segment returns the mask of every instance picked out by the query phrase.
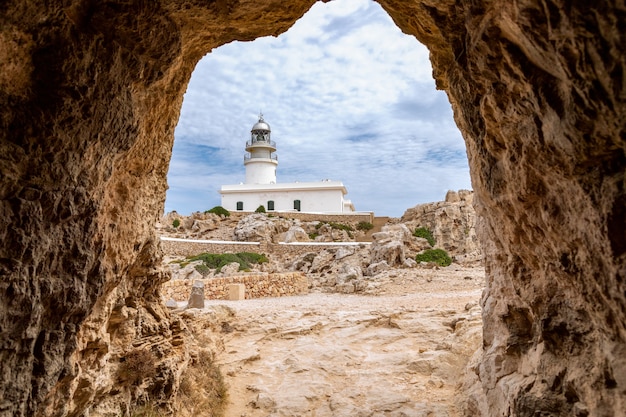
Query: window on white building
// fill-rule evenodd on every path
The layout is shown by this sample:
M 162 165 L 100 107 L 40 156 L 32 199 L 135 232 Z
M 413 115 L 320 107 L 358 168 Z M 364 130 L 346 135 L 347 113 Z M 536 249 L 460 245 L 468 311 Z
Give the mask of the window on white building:
M 273 200 L 269 200 L 267 203 L 267 208 L 268 210 L 272 210 L 272 212 L 275 208 L 274 207 L 274 202 Z
M 236 204 L 236 207 L 237 211 L 242 211 L 243 209 L 243 203 L 242 201 L 238 201 Z
M 301 201 L 299 200 L 294 200 L 294 209 L 298 211 L 301 211 Z

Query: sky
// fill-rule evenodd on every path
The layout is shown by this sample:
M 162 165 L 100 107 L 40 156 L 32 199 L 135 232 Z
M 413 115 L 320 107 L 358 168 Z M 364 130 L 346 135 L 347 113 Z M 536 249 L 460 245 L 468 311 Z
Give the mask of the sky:
M 245 143 L 261 112 L 271 128 L 271 137 L 277 144 L 277 183 L 330 180 L 343 182 L 357 211 L 372 211 L 378 216 L 400 217 L 406 209 L 422 203 L 443 200 L 448 190 L 471 189 L 465 145 L 453 118 L 447 94 L 436 90 L 427 49 L 412 36 L 403 34 L 379 5 L 371 0 L 337 0 L 327 3 L 317 3 L 285 33 L 277 37 L 264 37 L 251 42 L 233 42 L 213 50 L 197 64 L 184 97 L 169 169 L 165 212 L 176 211 L 181 214 L 207 210 L 220 204 L 220 185 L 238 184 L 246 179 L 243 161 Z

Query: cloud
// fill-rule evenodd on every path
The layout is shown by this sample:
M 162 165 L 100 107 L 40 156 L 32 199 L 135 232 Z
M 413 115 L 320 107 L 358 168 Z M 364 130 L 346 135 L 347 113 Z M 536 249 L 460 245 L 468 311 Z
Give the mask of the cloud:
M 199 62 L 188 86 L 175 135 L 175 143 L 168 178 L 170 188 L 167 195 L 166 211 L 176 210 L 182 213 L 208 209 L 220 203 L 218 190 L 221 185 L 240 183 L 245 177 L 243 162 L 244 146 L 260 110 L 272 128 L 272 139 L 278 143 L 278 182 L 313 181 L 329 178 L 343 181 L 357 210 L 373 211 L 378 215 L 400 216 L 406 209 L 419 203 L 443 199 L 448 189 L 470 188 L 469 173 L 463 140 L 452 119 L 452 112 L 445 93 L 436 91 L 427 50 L 412 37 L 402 33 L 377 3 L 366 0 L 337 0 L 326 4 L 319 2 L 287 32 L 276 38 L 269 37 L 250 42 L 234 42 L 216 49 Z

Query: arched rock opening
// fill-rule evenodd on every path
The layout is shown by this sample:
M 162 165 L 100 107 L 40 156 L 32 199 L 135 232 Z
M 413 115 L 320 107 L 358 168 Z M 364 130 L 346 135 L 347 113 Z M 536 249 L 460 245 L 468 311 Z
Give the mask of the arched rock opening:
M 165 403 L 175 389 L 174 380 L 186 358 L 180 325 L 158 303 L 158 286 L 167 277 L 159 268 L 160 254 L 153 226 L 163 207 L 166 173 L 183 92 L 194 66 L 203 54 L 226 42 L 282 33 L 314 2 L 251 1 L 77 2 L 8 1 L 0 14 L 0 124 L 0 238 L 0 370 L 0 415 L 81 415 L 94 406 L 132 393 L 115 382 L 115 365 L 135 346 L 149 346 L 159 359 L 178 349 L 180 363 L 159 363 L 159 374 L 148 394 Z M 581 3 L 554 0 L 490 1 L 379 1 L 402 30 L 413 34 L 429 48 L 437 85 L 447 92 L 466 143 L 486 254 L 488 285 L 484 298 L 484 350 L 467 384 L 467 415 L 613 415 L 626 408 L 626 230 L 625 153 L 626 77 L 624 52 L 626 12 L 620 2 Z

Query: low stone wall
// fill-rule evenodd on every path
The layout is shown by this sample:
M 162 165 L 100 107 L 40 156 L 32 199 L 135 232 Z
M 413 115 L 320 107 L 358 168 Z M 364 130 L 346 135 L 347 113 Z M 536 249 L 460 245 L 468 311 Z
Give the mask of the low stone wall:
M 371 243 L 363 242 L 338 242 L 312 243 L 306 243 L 292 244 L 269 244 L 265 243 L 261 245 L 260 251 L 265 254 L 272 255 L 272 254 L 280 256 L 284 258 L 287 256 L 295 258 L 302 255 L 312 252 L 317 253 L 325 249 L 336 249 L 342 247 L 349 247 L 365 245 L 369 245 Z
M 261 253 L 271 256 L 272 254 L 281 256 L 287 255 L 296 257 L 311 252 L 318 252 L 324 249 L 358 245 L 366 245 L 370 243 L 366 242 L 326 242 L 322 243 L 308 242 L 304 242 L 296 244 L 278 244 L 263 242 L 239 242 L 205 241 L 186 239 L 181 239 L 161 238 L 161 246 L 166 254 L 180 256 L 193 256 L 203 253 L 217 253 L 215 254 L 229 253 L 250 252 Z
M 217 254 L 226 253 L 253 252 L 258 253 L 262 252 L 259 242 L 234 242 L 212 241 L 205 241 L 186 239 L 174 239 L 161 237 L 161 246 L 164 252 L 169 255 L 184 256 L 193 256 L 202 253 L 215 253 Z
M 245 284 L 245 299 L 269 297 L 276 297 L 303 294 L 308 292 L 309 284 L 305 275 L 300 272 L 289 272 L 287 273 L 252 273 L 226 277 L 202 279 L 205 286 L 205 299 L 213 299 L 224 300 L 228 299 L 229 284 Z M 177 301 L 187 301 L 189 297 L 194 280 L 172 280 L 163 284 L 161 290 L 162 294 L 165 299 L 173 299 Z
M 314 221 L 321 221 L 342 223 L 351 222 L 361 222 L 361 221 L 373 223 L 374 216 L 374 212 L 363 212 L 334 214 L 322 213 L 309 213 L 293 211 L 284 212 L 276 211 L 268 211 L 267 214 L 272 216 L 292 219 L 296 219 L 307 222 Z M 255 212 L 231 212 L 231 219 L 240 219 Z
M 295 212 L 275 212 L 274 215 L 282 217 L 297 219 L 307 222 L 314 221 L 322 221 L 342 223 L 351 222 L 366 222 L 373 223 L 374 213 L 372 212 L 368 212 L 349 214 L 323 214 Z

